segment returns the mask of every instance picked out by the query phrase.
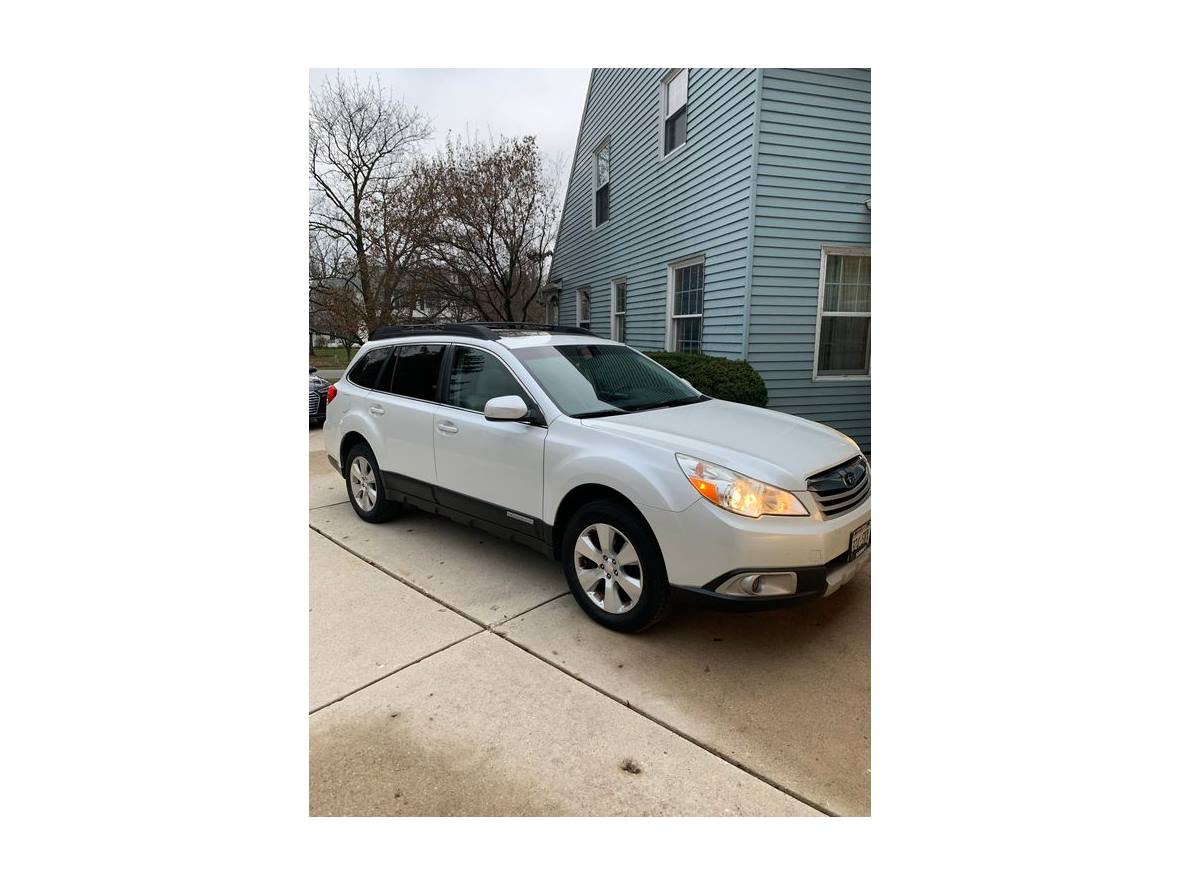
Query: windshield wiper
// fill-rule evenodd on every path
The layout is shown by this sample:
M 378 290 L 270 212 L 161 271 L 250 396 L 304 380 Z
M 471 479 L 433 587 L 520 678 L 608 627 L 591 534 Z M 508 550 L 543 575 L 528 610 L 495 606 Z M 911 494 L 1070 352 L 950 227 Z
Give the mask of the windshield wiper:
M 629 411 L 635 412 L 698 403 L 711 399 L 707 396 L 702 394 L 694 396 L 676 399 L 633 407 Z
M 571 414 L 569 417 L 578 419 L 608 416 L 622 414 L 626 414 L 626 411 L 616 408 L 601 410 Z

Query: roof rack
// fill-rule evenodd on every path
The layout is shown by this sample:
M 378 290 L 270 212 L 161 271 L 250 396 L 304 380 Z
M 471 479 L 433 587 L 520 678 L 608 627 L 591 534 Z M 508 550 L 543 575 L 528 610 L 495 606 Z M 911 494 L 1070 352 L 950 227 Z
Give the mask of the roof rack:
M 536 323 L 490 321 L 481 323 L 454 323 L 391 325 L 379 327 L 369 336 L 369 340 L 444 334 L 488 340 L 497 340 L 513 332 L 562 334 L 600 336 L 590 330 L 577 327 Z

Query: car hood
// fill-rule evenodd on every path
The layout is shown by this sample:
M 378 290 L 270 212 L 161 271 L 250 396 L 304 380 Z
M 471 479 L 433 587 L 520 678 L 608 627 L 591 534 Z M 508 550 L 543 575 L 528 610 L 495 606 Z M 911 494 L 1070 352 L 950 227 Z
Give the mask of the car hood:
M 713 399 L 700 403 L 583 420 L 585 424 L 599 431 L 710 461 L 791 491 L 805 490 L 808 476 L 855 457 L 860 451 L 855 442 L 845 435 L 825 425 L 772 410 Z

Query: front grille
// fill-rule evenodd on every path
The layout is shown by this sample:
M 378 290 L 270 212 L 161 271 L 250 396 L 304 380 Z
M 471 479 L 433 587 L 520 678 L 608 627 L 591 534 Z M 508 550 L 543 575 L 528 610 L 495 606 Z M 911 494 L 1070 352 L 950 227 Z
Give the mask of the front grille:
M 318 391 L 309 391 L 309 416 L 315 416 L 319 408 L 319 404 L 321 395 Z
M 808 478 L 807 488 L 814 495 L 824 516 L 829 518 L 854 509 L 870 495 L 870 476 L 868 463 L 862 455 Z

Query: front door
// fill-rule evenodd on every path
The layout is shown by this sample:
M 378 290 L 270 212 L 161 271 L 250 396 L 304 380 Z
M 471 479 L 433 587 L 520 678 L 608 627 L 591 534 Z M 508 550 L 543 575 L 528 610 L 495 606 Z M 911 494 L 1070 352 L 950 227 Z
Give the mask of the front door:
M 488 399 L 516 394 L 532 405 L 531 398 L 504 363 L 490 351 L 468 345 L 453 345 L 454 355 L 435 416 L 435 456 L 439 503 L 529 535 L 539 530 L 542 512 L 544 441 L 548 429 L 520 421 L 488 421 L 482 411 Z

